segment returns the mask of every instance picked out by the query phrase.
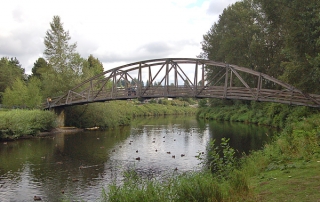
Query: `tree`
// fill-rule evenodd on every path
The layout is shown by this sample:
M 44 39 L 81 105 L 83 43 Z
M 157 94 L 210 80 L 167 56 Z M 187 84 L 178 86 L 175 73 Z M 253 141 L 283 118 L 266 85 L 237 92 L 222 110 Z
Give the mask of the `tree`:
M 52 67 L 50 66 L 49 65 L 45 59 L 40 57 L 34 64 L 33 68 L 32 69 L 32 76 L 36 77 L 40 79 L 42 77 L 40 76 L 46 73 L 46 72 L 51 71 Z
M 98 58 L 93 57 L 93 55 L 90 55 L 86 61 L 84 62 L 83 71 L 83 76 L 82 74 L 83 79 L 87 79 L 92 77 L 103 72 L 104 70 L 102 63 L 100 62 Z
M 259 6 L 263 17 L 264 16 L 267 34 L 268 38 L 278 39 L 270 43 L 269 50 L 277 50 L 274 55 L 279 60 L 273 60 L 273 64 L 279 64 L 280 68 L 282 72 L 278 72 L 273 69 L 271 70 L 282 80 L 304 91 L 314 93 L 319 93 L 320 89 L 313 87 L 319 85 L 320 73 L 320 65 L 317 58 L 319 57 L 320 49 L 320 44 L 318 43 L 320 36 L 320 3 L 316 0 L 305 1 L 293 0 L 272 0 L 272 4 L 269 0 L 254 0 L 255 4 Z
M 41 93 L 41 80 L 35 77 L 30 79 L 29 78 L 27 85 L 27 98 L 25 102 L 26 106 L 29 108 L 37 108 L 40 106 L 43 101 L 43 97 Z
M 53 68 L 54 72 L 47 74 L 45 79 L 47 83 L 54 83 L 54 91 L 50 85 L 49 87 L 52 94 L 49 96 L 54 96 L 61 95 L 81 81 L 82 68 L 84 63 L 84 59 L 80 57 L 79 53 L 76 52 L 77 43 L 69 44 L 70 39 L 69 32 L 64 30 L 63 25 L 61 21 L 59 16 L 54 16 L 53 20 L 50 24 L 50 28 L 46 33 L 44 43 L 46 48 L 44 52 L 45 57 L 47 60 L 49 65 Z
M 3 104 L 6 106 L 11 107 L 15 106 L 18 107 L 25 107 L 25 105 L 24 104 L 27 98 L 27 88 L 22 80 L 17 78 L 14 82 L 12 86 L 13 87 L 7 87 L 3 95 Z
M 27 85 L 23 80 L 17 78 L 14 82 L 12 86 L 13 87 L 7 87 L 4 93 L 3 94 L 3 103 L 4 105 L 9 107 L 32 108 L 37 108 L 41 105 L 42 99 L 42 97 L 40 91 L 40 81 L 37 77 L 33 77 L 28 81 Z
M 218 22 L 213 25 L 206 35 L 203 36 L 202 49 L 201 57 L 204 57 L 211 60 L 223 62 L 230 64 L 234 64 L 255 70 L 269 75 L 274 77 L 278 77 L 283 73 L 284 69 L 280 64 L 284 60 L 284 56 L 282 53 L 285 40 L 283 35 L 277 18 L 269 18 L 266 14 L 266 12 L 260 4 L 253 0 L 245 0 L 240 2 L 237 2 L 225 9 L 220 17 Z M 223 75 L 219 68 L 206 67 L 210 79 L 220 72 L 217 78 Z M 242 78 L 246 78 L 247 83 L 251 86 L 257 86 L 257 80 L 252 79 L 249 74 L 241 74 Z M 234 85 L 241 84 L 238 80 Z M 268 86 L 272 84 L 264 84 Z M 220 84 L 223 84 L 222 79 Z
M 72 44 L 69 45 L 69 41 L 71 38 L 68 31 L 64 31 L 63 25 L 61 21 L 59 16 L 55 16 L 54 15 L 53 20 L 50 24 L 51 29 L 47 30 L 44 42 L 46 48 L 44 52 L 44 54 L 49 63 L 57 72 L 62 73 L 67 73 L 71 70 L 70 61 L 71 61 L 73 56 L 76 52 L 75 52 L 77 45 L 76 43 Z
M 7 87 L 12 87 L 13 84 L 16 79 L 20 79 L 21 80 L 25 79 L 24 69 L 22 68 L 19 62 L 16 58 L 12 58 L 10 59 L 6 57 L 2 57 L 0 60 L 0 103 L 2 102 L 1 97 L 2 99 L 2 95 Z

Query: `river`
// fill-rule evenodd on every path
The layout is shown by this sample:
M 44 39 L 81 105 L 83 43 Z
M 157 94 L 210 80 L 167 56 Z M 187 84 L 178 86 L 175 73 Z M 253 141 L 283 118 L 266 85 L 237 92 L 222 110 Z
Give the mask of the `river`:
M 103 131 L 86 131 L 74 133 L 63 133 L 48 137 L 19 140 L 6 143 L 0 143 L 0 198 L 1 202 L 12 201 L 33 201 L 33 196 L 40 196 L 43 201 L 59 201 L 63 200 L 76 201 L 99 201 L 103 188 L 107 190 L 108 185 L 112 183 L 121 184 L 125 171 L 133 169 L 143 178 L 164 178 L 172 175 L 201 169 L 200 161 L 195 156 L 200 152 L 205 152 L 208 141 L 213 138 L 219 143 L 222 137 L 230 138 L 230 145 L 235 149 L 238 156 L 251 150 L 257 150 L 270 140 L 274 132 L 271 128 L 248 124 L 212 121 L 208 122 L 199 121 L 192 116 L 165 116 L 167 117 L 145 118 L 135 119 L 130 126 L 116 128 Z

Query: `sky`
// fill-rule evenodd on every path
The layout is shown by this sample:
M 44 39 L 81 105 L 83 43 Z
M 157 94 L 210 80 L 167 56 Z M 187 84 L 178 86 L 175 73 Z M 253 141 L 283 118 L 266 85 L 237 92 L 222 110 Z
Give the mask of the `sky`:
M 152 59 L 173 57 L 188 58 L 194 58 L 201 53 L 201 44 L 203 37 L 217 20 L 224 9 L 238 0 L 89 0 L 18 0 L 10 0 L 1 3 L 0 14 L 0 57 L 16 57 L 27 74 L 31 74 L 31 70 L 36 60 L 40 57 L 44 57 L 43 53 L 45 49 L 44 40 L 46 33 L 50 28 L 50 24 L 53 20 L 53 16 L 60 16 L 65 31 L 69 31 L 71 39 L 69 43 L 77 43 L 77 50 L 83 58 L 88 58 L 91 54 L 102 62 L 105 70 L 133 62 Z

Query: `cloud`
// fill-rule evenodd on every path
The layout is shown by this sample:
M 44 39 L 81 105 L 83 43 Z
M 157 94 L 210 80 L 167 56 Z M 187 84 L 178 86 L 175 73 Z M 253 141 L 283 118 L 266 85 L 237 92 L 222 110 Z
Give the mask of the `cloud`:
M 236 0 L 164 0 L 160 1 L 140 0 L 133 1 L 129 0 L 117 0 L 69 1 L 58 0 L 54 1 L 45 0 L 41 1 L 33 0 L 26 1 L 22 0 L 12 0 L 5 3 L 5 7 L 2 11 L 0 21 L 0 57 L 17 57 L 27 73 L 31 73 L 32 64 L 42 55 L 45 48 L 43 42 L 46 32 L 50 27 L 54 14 L 60 16 L 65 31 L 69 31 L 71 38 L 70 43 L 77 42 L 77 50 L 85 59 L 91 54 L 96 57 L 106 66 L 156 58 L 173 57 L 196 57 L 201 51 L 201 45 L 202 37 L 218 19 L 218 14 L 222 13 L 223 9 Z
M 226 8 L 236 2 L 233 0 L 211 0 L 209 6 L 208 11 L 207 9 L 207 13 L 213 15 L 217 15 L 222 14 L 222 11 Z

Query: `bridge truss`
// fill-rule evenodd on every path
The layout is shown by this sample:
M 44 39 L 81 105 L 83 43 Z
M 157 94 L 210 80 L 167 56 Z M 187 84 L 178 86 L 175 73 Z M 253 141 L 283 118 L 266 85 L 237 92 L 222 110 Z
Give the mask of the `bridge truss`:
M 283 103 L 293 105 L 301 105 L 313 107 L 320 107 L 320 95 L 304 93 L 292 86 L 270 76 L 244 67 L 207 60 L 188 58 L 164 58 L 136 62 L 117 67 L 106 71 L 83 82 L 71 89 L 64 95 L 60 97 L 54 98 L 46 105 L 46 108 L 84 104 L 96 102 L 103 102 L 113 100 L 122 100 L 140 98 L 146 99 L 164 97 L 172 98 L 181 97 L 206 98 L 249 100 Z

